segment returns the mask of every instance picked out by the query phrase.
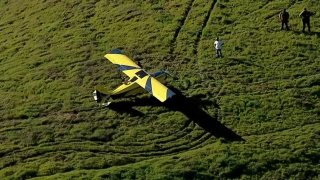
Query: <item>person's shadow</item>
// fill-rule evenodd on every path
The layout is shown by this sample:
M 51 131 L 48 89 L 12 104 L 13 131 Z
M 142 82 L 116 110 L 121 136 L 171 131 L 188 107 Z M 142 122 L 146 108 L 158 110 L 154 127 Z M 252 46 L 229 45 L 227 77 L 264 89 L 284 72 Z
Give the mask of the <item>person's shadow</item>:
M 320 35 L 320 32 L 309 32 L 305 34 L 312 35 L 316 35 L 319 39 Z
M 309 36 L 314 35 L 316 35 L 319 39 L 320 35 L 320 32 L 314 32 L 310 31 L 312 32 L 304 31 L 304 32 L 301 30 L 292 30 L 293 33 L 298 35 L 302 34 L 307 35 L 311 35 Z
M 156 99 L 152 97 L 150 98 L 135 99 L 130 101 L 113 102 L 107 107 L 118 112 L 126 113 L 130 113 L 131 115 L 140 116 L 144 116 L 144 114 L 134 109 L 133 106 L 164 106 L 173 111 L 178 111 L 182 113 L 191 120 L 197 124 L 212 135 L 218 138 L 223 138 L 229 141 L 243 141 L 244 139 L 233 131 L 225 126 L 219 122 L 217 117 L 213 117 L 199 107 L 202 105 L 212 105 L 219 109 L 219 107 L 216 103 L 208 101 L 203 101 L 198 98 L 193 97 L 189 98 L 185 97 L 180 91 L 171 87 L 169 88 L 177 94 L 163 103 L 160 102 Z

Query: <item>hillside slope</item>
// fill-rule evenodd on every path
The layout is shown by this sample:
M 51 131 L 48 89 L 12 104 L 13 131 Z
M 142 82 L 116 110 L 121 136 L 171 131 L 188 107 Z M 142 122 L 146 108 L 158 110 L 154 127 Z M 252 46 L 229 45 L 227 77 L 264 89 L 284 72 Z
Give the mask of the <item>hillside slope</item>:
M 312 0 L 278 0 L 274 1 L 230 0 L 209 1 L 201 0 L 144 1 L 52 0 L 47 1 L 35 0 L 5 0 L 0 2 L 0 95 L 0 179 L 112 179 L 211 179 L 215 177 L 224 178 L 285 179 L 318 179 L 320 172 L 320 34 L 319 13 L 311 18 L 312 33 L 302 33 L 298 15 L 305 6 L 316 12 L 320 11 L 319 2 Z M 124 106 L 121 112 L 97 106 L 91 95 L 95 85 L 103 84 L 112 89 L 122 81 L 115 66 L 102 57 L 113 48 L 121 48 L 130 57 L 139 61 L 150 72 L 165 68 L 177 76 L 178 80 L 168 79 L 167 84 L 181 90 L 190 100 L 213 120 L 217 120 L 245 140 L 231 142 L 223 138 L 216 138 L 184 113 L 161 106 L 138 106 L 146 102 L 153 98 L 145 94 L 133 99 L 121 99 L 117 101 Z M 281 31 L 277 14 L 284 7 L 289 8 L 291 31 Z M 223 50 L 224 58 L 216 59 L 213 42 L 218 35 L 225 43 Z

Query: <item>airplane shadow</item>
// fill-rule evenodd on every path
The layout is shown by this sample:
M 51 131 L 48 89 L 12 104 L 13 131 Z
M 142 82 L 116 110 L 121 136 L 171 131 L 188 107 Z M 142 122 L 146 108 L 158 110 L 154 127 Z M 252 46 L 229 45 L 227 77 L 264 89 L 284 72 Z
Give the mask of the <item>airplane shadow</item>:
M 128 100 L 124 101 L 119 101 L 113 102 L 108 106 L 106 106 L 110 109 L 115 111 L 119 113 L 127 113 L 131 115 L 132 116 L 137 116 L 144 117 L 145 115 L 145 114 L 135 109 L 134 108 L 134 107 L 141 106 L 163 106 L 163 103 L 160 103 L 157 99 L 148 97 L 147 98 L 143 98 L 131 99 L 129 102 Z
M 219 108 L 218 104 L 207 101 L 202 101 L 194 97 L 190 98 L 186 97 L 178 90 L 174 88 L 170 87 L 170 89 L 174 91 L 177 95 L 169 99 L 164 103 L 159 102 L 156 98 L 150 98 L 136 99 L 132 101 L 128 101 L 114 102 L 107 107 L 118 112 L 124 112 L 129 113 L 133 115 L 143 116 L 144 114 L 132 108 L 134 106 L 164 106 L 171 110 L 178 111 L 182 113 L 191 120 L 197 124 L 212 135 L 218 138 L 223 138 L 228 141 L 243 141 L 244 139 L 240 136 L 228 128 L 218 121 L 217 117 L 213 117 L 199 107 L 202 105 L 213 105 L 217 108 Z

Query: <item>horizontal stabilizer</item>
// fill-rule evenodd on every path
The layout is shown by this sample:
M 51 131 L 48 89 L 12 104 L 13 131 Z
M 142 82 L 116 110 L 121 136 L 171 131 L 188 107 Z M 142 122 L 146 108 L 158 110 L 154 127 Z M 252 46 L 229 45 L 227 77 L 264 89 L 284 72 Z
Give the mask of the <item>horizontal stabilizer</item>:
M 123 52 L 119 49 L 115 49 L 111 50 L 110 54 L 123 54 Z

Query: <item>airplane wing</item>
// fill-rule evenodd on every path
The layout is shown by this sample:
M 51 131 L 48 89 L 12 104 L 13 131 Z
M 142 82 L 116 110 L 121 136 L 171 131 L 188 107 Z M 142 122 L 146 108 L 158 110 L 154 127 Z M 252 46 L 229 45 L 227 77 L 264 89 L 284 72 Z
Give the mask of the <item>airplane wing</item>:
M 130 78 L 130 82 L 135 83 L 136 83 L 146 90 L 155 97 L 162 102 L 163 102 L 175 95 L 175 93 L 171 90 L 165 86 L 156 79 L 149 74 L 139 66 L 126 56 L 117 52 L 118 53 L 114 53 L 106 54 L 105 56 L 108 60 L 119 67 L 119 70 L 126 74 Z

